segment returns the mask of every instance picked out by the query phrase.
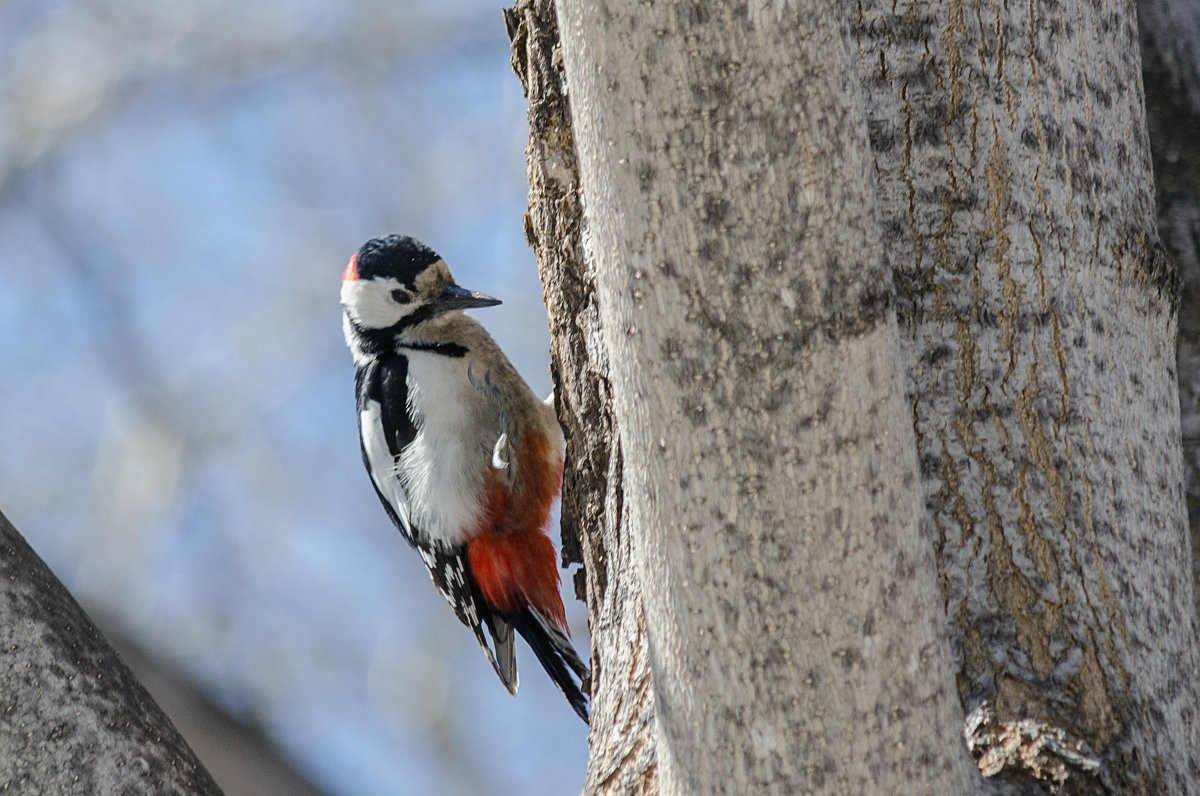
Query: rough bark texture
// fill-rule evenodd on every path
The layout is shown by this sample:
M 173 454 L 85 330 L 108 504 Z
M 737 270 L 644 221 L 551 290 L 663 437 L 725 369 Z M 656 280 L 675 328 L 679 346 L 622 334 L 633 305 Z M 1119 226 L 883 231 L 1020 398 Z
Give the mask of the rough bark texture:
M 886 270 L 897 274 L 901 345 L 927 538 L 935 548 L 971 748 L 982 771 L 1029 793 L 1189 793 L 1197 780 L 1197 628 L 1186 525 L 1173 351 L 1180 276 L 1157 239 L 1133 6 L 1105 0 L 1088 4 L 961 2 L 900 5 L 862 0 L 852 21 L 864 85 Z M 650 717 L 642 688 L 635 758 L 646 772 L 647 726 L 657 734 L 663 791 L 694 788 L 697 768 L 717 773 L 725 787 L 782 787 L 761 775 L 783 757 L 813 790 L 841 788 L 864 752 L 854 745 L 820 746 L 843 704 L 834 681 L 824 681 L 826 701 L 795 699 L 793 714 L 810 721 L 799 755 L 785 745 L 797 737 L 761 719 L 748 724 L 738 694 L 776 689 L 779 670 L 820 645 L 786 635 L 827 608 L 828 583 L 808 583 L 798 617 L 745 608 L 775 598 L 798 548 L 806 558 L 805 578 L 831 565 L 805 545 L 779 543 L 763 510 L 781 462 L 808 498 L 831 472 L 841 489 L 860 476 L 869 500 L 887 502 L 905 443 L 873 436 L 865 443 L 846 429 L 889 425 L 879 354 L 887 348 L 858 289 L 874 285 L 867 248 L 843 214 L 856 203 L 830 187 L 829 174 L 855 173 L 846 147 L 820 148 L 847 132 L 805 104 L 823 90 L 772 83 L 798 64 L 807 69 L 827 8 L 798 19 L 788 2 L 718 20 L 712 38 L 702 28 L 730 11 L 701 5 L 625 10 L 565 0 L 567 51 L 594 262 L 573 266 L 587 277 L 587 356 L 559 356 L 559 372 L 610 356 L 626 365 L 605 377 L 622 424 L 624 515 L 609 549 L 627 555 L 629 534 L 637 531 L 633 572 L 608 558 L 605 576 L 588 573 L 602 596 L 619 587 L 629 600 L 606 620 L 640 628 L 643 582 L 659 717 Z M 1200 9 L 1185 0 L 1140 5 L 1163 234 L 1184 275 L 1179 384 L 1189 467 L 1197 468 L 1200 355 L 1191 284 L 1200 284 L 1196 146 Z M 795 57 L 759 73 L 762 50 L 743 58 L 739 26 L 761 12 Z M 824 135 L 793 141 L 810 156 L 783 169 L 770 141 L 791 122 Z M 854 512 L 822 516 L 789 511 L 797 536 L 853 524 Z M 790 190 L 787 218 L 745 215 L 743 201 L 780 190 Z M 750 627 L 769 645 L 732 657 L 750 667 L 749 677 L 728 669 L 734 631 Z M 688 747 L 697 714 L 742 728 L 726 735 L 709 723 L 710 744 Z M 808 282 L 789 293 L 771 281 L 790 256 Z M 856 438 L 879 466 L 864 474 L 856 457 L 838 458 L 839 445 Z M 836 651 L 879 634 L 875 621 L 897 622 L 890 605 Z M 764 298 L 778 296 L 801 329 L 772 339 L 781 305 Z M 805 377 L 775 388 L 796 351 L 805 359 Z M 799 424 L 776 394 L 816 401 Z M 779 461 L 764 455 L 782 427 L 792 448 Z M 938 704 L 937 653 L 921 689 Z M 715 543 L 698 531 L 716 516 L 728 533 Z M 542 219 L 531 239 L 552 248 L 553 222 Z M 833 400 L 873 363 L 876 380 Z M 846 543 L 856 573 L 870 580 L 875 571 Z M 704 629 L 704 636 L 659 635 L 659 626 Z M 828 360 L 840 363 L 843 381 L 820 382 Z M 848 680 L 870 670 L 870 657 L 850 660 Z M 866 276 L 837 258 L 859 250 Z M 682 596 L 697 582 L 715 606 Z M 761 421 L 748 429 L 725 418 L 730 411 Z M 796 118 L 763 125 L 782 106 Z M 780 238 L 794 224 L 815 238 Z M 832 444 L 821 448 L 821 430 L 840 429 Z M 755 574 L 745 583 L 728 576 L 740 566 Z M 661 150 L 662 163 L 635 155 Z M 919 571 L 920 553 L 902 561 Z M 717 701 L 696 704 L 707 688 Z M 704 472 L 715 459 L 722 478 Z M 707 80 L 690 68 L 705 61 Z
M 884 247 L 897 276 L 898 304 L 930 535 L 935 546 L 958 659 L 960 693 L 969 713 L 969 740 L 983 770 L 1029 787 L 1041 783 L 1077 793 L 1188 793 L 1200 779 L 1196 624 L 1182 480 L 1174 354 L 1178 277 L 1157 239 L 1134 6 L 1121 2 L 946 2 L 905 6 L 862 0 L 855 25 L 868 95 L 871 138 L 883 211 Z
M 0 790 L 15 793 L 122 794 L 127 793 L 185 794 L 220 794 L 220 790 L 165 715 L 128 670 L 82 610 L 4 516 L 0 515 L 0 784 Z
M 530 200 L 525 237 L 536 252 L 549 316 L 557 407 L 567 441 L 562 510 L 564 563 L 583 562 L 586 584 L 576 583 L 577 594 L 588 602 L 593 651 L 591 749 L 585 793 L 639 794 L 657 792 L 653 737 L 653 702 L 640 597 L 632 578 L 608 573 L 627 573 L 632 567 L 627 515 L 622 500 L 623 460 L 612 409 L 608 354 L 602 340 L 594 274 L 582 251 L 582 219 L 576 159 L 553 0 L 522 0 L 504 13 L 512 48 L 512 64 L 529 102 L 530 139 L 527 152 Z
M 608 584 L 632 577 L 640 587 L 649 641 L 660 792 L 673 794 L 826 792 L 968 793 L 983 786 L 961 743 L 962 716 L 954 690 L 929 544 L 918 533 L 917 473 L 911 422 L 903 396 L 889 278 L 879 258 L 865 124 L 847 28 L 823 3 L 788 3 L 760 12 L 738 4 L 689 5 L 562 0 L 559 9 L 571 104 L 603 341 L 615 366 L 609 374 L 625 466 L 622 483 L 633 542 L 633 570 L 608 571 Z
M 1149 132 L 1154 166 L 1159 230 L 1164 244 L 1178 266 L 1182 284 L 1178 339 L 1178 379 L 1188 507 L 1193 557 L 1193 580 L 1200 584 L 1200 133 L 1200 4 L 1194 0 L 1140 0 L 1138 7 Z

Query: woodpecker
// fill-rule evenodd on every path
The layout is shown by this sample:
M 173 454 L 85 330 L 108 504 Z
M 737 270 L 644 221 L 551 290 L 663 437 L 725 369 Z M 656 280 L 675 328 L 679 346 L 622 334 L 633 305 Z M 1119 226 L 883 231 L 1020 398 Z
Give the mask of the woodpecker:
M 409 236 L 392 235 L 367 241 L 345 266 L 341 290 L 344 334 L 356 367 L 357 407 L 362 458 L 383 507 L 403 537 L 420 553 L 434 584 L 462 622 L 471 629 L 504 686 L 514 695 L 518 686 L 514 630 L 522 636 L 576 713 L 587 722 L 589 701 L 581 686 L 589 671 L 569 641 L 554 548 L 548 535 L 551 507 L 561 488 L 564 439 L 551 405 L 538 399 L 485 329 L 461 310 L 499 305 L 499 299 L 458 287 L 441 256 Z

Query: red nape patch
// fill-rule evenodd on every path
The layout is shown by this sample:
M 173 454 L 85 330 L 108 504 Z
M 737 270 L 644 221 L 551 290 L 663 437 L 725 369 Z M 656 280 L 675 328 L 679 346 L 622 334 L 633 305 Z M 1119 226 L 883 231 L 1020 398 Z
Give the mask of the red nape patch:
M 490 606 L 503 613 L 515 612 L 528 605 L 536 609 L 563 632 L 567 633 L 564 607 L 559 592 L 559 579 L 554 548 L 550 540 L 540 528 L 516 532 L 500 533 L 490 530 L 472 539 L 467 548 L 469 563 L 483 598 Z
M 351 258 L 343 273 L 343 282 L 348 281 L 353 281 L 359 279 L 359 275 L 357 271 L 357 253 L 351 257 Z

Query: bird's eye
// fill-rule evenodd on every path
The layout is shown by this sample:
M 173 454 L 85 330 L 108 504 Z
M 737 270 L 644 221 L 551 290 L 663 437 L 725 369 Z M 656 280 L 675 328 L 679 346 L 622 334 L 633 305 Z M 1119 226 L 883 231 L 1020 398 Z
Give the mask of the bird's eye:
M 408 303 L 411 299 L 411 295 L 408 291 L 401 288 L 397 288 L 392 290 L 390 294 L 391 298 L 398 303 Z

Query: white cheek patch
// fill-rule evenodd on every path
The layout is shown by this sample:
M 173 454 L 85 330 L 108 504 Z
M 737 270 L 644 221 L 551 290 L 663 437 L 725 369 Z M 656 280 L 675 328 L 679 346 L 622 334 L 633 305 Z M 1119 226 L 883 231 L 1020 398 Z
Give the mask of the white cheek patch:
M 361 327 L 372 329 L 381 329 L 393 326 L 416 309 L 415 303 L 399 304 L 391 296 L 392 291 L 403 286 L 394 278 L 377 278 L 343 281 L 341 289 L 341 303 L 353 321 Z

